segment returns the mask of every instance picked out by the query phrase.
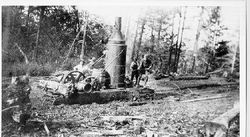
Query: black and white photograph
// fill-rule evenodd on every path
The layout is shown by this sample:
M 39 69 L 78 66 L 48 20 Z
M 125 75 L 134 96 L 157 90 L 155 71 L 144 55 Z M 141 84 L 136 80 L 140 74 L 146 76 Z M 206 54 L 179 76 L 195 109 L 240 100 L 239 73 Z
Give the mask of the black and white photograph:
M 246 127 L 246 10 L 245 1 L 203 2 L 201 0 L 196 3 L 191 1 L 167 2 L 153 1 L 131 2 L 107 2 L 51 3 L 35 3 L 1 4 L 1 113 L 1 137 L 100 137 L 104 136 L 121 137 L 245 137 Z

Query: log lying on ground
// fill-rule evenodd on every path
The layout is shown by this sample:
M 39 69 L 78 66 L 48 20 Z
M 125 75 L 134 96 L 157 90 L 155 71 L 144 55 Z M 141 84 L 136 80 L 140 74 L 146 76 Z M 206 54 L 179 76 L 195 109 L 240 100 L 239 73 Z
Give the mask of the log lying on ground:
M 174 80 L 172 81 L 177 80 L 197 80 L 208 79 L 211 77 L 209 76 L 172 76 L 171 75 L 170 80 Z
M 236 103 L 233 108 L 216 118 L 214 119 L 210 122 L 206 122 L 204 128 L 205 126 L 205 132 L 206 136 L 209 136 L 214 135 L 214 137 L 222 137 L 226 136 L 228 131 L 230 127 L 231 122 L 237 117 L 238 117 L 240 112 L 240 108 L 239 103 Z
M 205 86 L 205 88 L 209 87 L 213 87 L 228 86 L 232 86 L 239 85 L 239 83 L 237 82 L 223 83 L 216 83 L 210 82 L 212 83 L 202 83 L 198 84 L 200 83 L 195 83 L 188 85 L 186 85 L 182 87 L 180 87 L 181 90 L 189 88 L 204 88 Z
M 157 80 L 164 78 L 168 78 L 169 76 L 169 75 L 161 73 L 157 74 L 155 74 L 154 79 Z
M 143 98 L 147 99 L 154 96 L 154 90 L 147 88 L 129 88 L 125 89 L 108 89 L 99 91 L 89 92 L 80 92 L 74 93 L 68 96 L 68 98 L 58 98 L 55 102 L 54 101 L 55 105 L 64 104 L 90 104 L 94 102 L 100 104 L 106 103 L 117 100 L 125 100 L 123 101 L 130 100 L 136 98 L 138 99 Z
M 205 98 L 201 98 L 189 100 L 187 100 L 181 101 L 184 103 L 191 102 L 202 101 L 215 99 L 224 98 L 228 97 L 230 96 L 221 95 L 219 96 L 209 97 Z
M 171 87 L 175 89 L 181 90 L 191 88 L 202 88 L 213 87 L 230 86 L 238 86 L 239 84 L 239 82 L 228 82 L 224 81 L 208 80 L 184 80 L 180 81 L 163 81 L 157 84 L 160 86 L 164 86 Z

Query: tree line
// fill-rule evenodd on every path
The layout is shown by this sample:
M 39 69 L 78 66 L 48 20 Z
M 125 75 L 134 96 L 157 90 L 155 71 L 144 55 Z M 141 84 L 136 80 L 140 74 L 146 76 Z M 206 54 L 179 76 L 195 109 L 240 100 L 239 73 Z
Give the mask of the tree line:
M 194 44 L 192 45 L 188 42 L 191 38 L 184 33 L 190 29 L 190 24 L 187 24 L 187 16 L 190 7 L 177 7 L 170 9 L 151 9 L 146 12 L 144 16 L 139 19 L 137 23 L 137 28 L 134 37 L 135 42 L 134 43 L 132 56 L 140 56 L 146 53 L 151 54 L 155 63 L 155 69 L 164 73 L 194 73 L 205 74 L 220 70 L 229 71 L 230 73 L 239 72 L 239 49 L 238 44 L 230 44 L 231 40 L 230 38 L 225 40 L 221 39 L 228 28 L 221 23 L 221 7 L 202 7 L 195 7 L 199 12 L 197 17 L 190 17 L 189 15 L 188 19 L 193 18 L 194 22 L 196 18 L 197 22 L 197 30 L 191 35 L 194 35 Z M 201 34 L 206 35 L 201 38 Z M 194 48 L 186 48 L 191 46 Z M 189 40 L 184 40 L 185 38 Z
M 3 65 L 8 66 L 13 66 L 24 62 L 34 63 L 39 65 L 50 64 L 55 64 L 59 65 L 63 63 L 67 64 L 67 60 L 71 58 L 78 59 L 81 53 L 81 48 L 84 47 L 84 57 L 93 56 L 97 57 L 101 56 L 108 38 L 110 35 L 112 30 L 112 26 L 107 25 L 97 16 L 86 11 L 79 11 L 76 6 L 3 6 L 2 11 L 2 30 L 3 38 L 2 47 Z
M 148 53 L 152 55 L 152 59 L 154 63 L 154 69 L 163 73 L 199 73 L 204 74 L 227 69 L 231 73 L 239 71 L 239 47 L 237 43 L 232 45 L 230 39 L 220 40 L 228 28 L 221 23 L 221 7 L 195 7 L 199 12 L 196 17 L 192 17 L 188 16 L 190 7 L 175 7 L 170 9 L 157 8 L 153 8 L 146 11 L 145 15 L 138 18 L 135 31 L 131 30 L 129 32 L 134 34 L 132 38 L 126 38 L 126 42 L 130 44 L 132 54 L 131 58 L 135 57 L 140 58 L 143 54 Z M 112 26 L 105 24 L 101 18 L 96 15 L 90 13 L 86 10 L 81 11 L 75 6 L 2 6 L 2 35 L 3 39 L 2 44 L 2 61 L 4 66 L 19 66 L 16 64 L 35 64 L 43 67 L 47 65 L 53 68 L 66 64 L 74 65 L 79 62 L 80 54 L 82 59 L 102 56 L 105 49 L 105 45 L 112 32 Z M 190 45 L 191 36 L 187 36 L 187 32 L 192 26 L 186 21 L 191 18 L 198 21 L 194 34 L 192 32 L 194 44 Z M 12 68 L 5 67 L 4 69 L 14 71 Z
M 104 24 L 97 16 L 87 13 L 87 11 L 83 11 L 79 12 L 75 6 L 28 6 L 3 6 L 3 49 L 4 55 L 12 55 L 12 57 L 4 56 L 3 59 L 9 62 L 16 61 L 22 61 L 23 57 L 15 50 L 19 50 L 14 45 L 18 44 L 18 45 L 23 51 L 27 56 L 29 60 L 40 63 L 48 62 L 62 61 L 66 56 L 74 39 L 78 39 L 74 44 L 70 56 L 77 56 L 78 48 L 81 48 L 82 40 L 83 40 L 87 43 L 85 47 L 87 51 L 96 52 L 95 54 L 99 55 L 102 51 L 105 40 L 110 36 L 109 26 Z M 83 31 L 83 29 L 87 30 L 85 35 Z M 90 56 L 86 53 L 90 52 L 85 52 L 86 56 Z M 96 51 L 96 49 L 100 49 L 100 51 Z M 78 38 L 76 37 L 79 32 Z

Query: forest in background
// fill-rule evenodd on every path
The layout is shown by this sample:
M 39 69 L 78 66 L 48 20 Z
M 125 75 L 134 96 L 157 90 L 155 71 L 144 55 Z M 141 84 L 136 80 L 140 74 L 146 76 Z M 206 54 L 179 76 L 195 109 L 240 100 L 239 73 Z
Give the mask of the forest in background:
M 23 75 L 28 71 L 31 76 L 45 76 L 59 69 L 69 70 L 80 62 L 81 48 L 83 47 L 83 55 L 86 60 L 93 57 L 97 58 L 101 57 L 112 31 L 113 26 L 106 24 L 100 17 L 85 10 L 80 10 L 75 6 L 2 6 L 2 75 L 7 76 L 11 73 L 14 75 Z M 197 20 L 196 31 L 192 33 L 193 37 L 185 32 L 189 32 L 191 26 L 186 21 L 192 17 L 187 16 L 190 7 L 177 7 L 169 9 L 153 8 L 146 11 L 145 16 L 140 16 L 136 22 L 136 29 L 130 30 L 128 26 L 124 35 L 128 47 L 127 66 L 133 57 L 137 57 L 140 59 L 142 55 L 146 53 L 150 54 L 154 64 L 154 70 L 163 73 L 196 74 L 219 73 L 220 75 L 226 71 L 231 74 L 237 74 L 239 71 L 239 42 L 229 37 L 226 39 L 222 39 L 228 29 L 221 21 L 221 7 L 194 7 L 199 10 L 198 16 L 191 19 Z M 190 45 L 188 38 L 193 39 L 194 44 Z

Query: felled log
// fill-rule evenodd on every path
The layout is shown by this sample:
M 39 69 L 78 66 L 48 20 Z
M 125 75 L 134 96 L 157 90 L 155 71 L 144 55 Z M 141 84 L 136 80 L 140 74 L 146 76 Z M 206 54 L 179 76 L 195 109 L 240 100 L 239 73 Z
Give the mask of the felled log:
M 172 76 L 171 75 L 170 80 L 174 80 L 172 81 L 177 80 L 197 80 L 208 79 L 211 77 L 209 76 Z
M 139 106 L 147 104 L 147 102 L 134 102 L 130 104 L 128 105 L 130 106 Z
M 69 97 L 65 98 L 60 98 L 55 101 L 55 105 L 62 104 L 90 104 L 95 102 L 96 103 L 101 104 L 106 103 L 117 100 L 122 100 L 126 101 L 127 100 L 131 100 L 135 98 L 138 99 L 144 98 L 146 99 L 153 98 L 154 96 L 154 90 L 147 88 L 132 88 L 128 89 L 107 89 L 99 91 L 87 92 L 75 92 L 67 96 Z
M 172 81 L 160 82 L 159 85 L 161 86 L 163 84 L 165 86 L 171 87 L 175 89 L 177 88 L 177 89 L 181 90 L 191 88 L 202 88 L 213 87 L 230 86 L 238 86 L 239 84 L 239 82 L 231 82 L 211 80 L 182 80 L 180 81 Z
M 170 76 L 162 73 L 158 73 L 160 74 L 156 74 L 154 77 L 155 80 L 158 80 L 164 78 L 168 78 Z
M 216 99 L 222 98 L 229 97 L 224 95 L 222 96 L 221 94 L 220 96 L 216 96 L 212 97 L 201 98 L 189 100 L 181 101 L 184 103 L 191 102 L 202 101 Z
M 238 117 L 240 112 L 240 108 L 239 103 L 236 103 L 233 108 L 228 111 L 224 113 L 218 117 L 209 122 L 206 122 L 204 126 L 205 128 L 205 132 L 206 136 L 211 136 L 213 135 L 215 137 L 223 137 L 227 135 L 228 130 L 230 127 L 231 122 L 237 117 Z
M 190 85 L 187 85 L 180 87 L 181 90 L 189 88 L 203 88 L 206 87 L 204 88 L 211 87 L 215 87 L 228 86 L 232 86 L 239 85 L 239 83 L 238 82 L 224 83 L 219 83 L 213 82 L 215 83 L 211 82 L 209 83 L 199 83 L 201 84 L 197 83 L 194 83 Z

